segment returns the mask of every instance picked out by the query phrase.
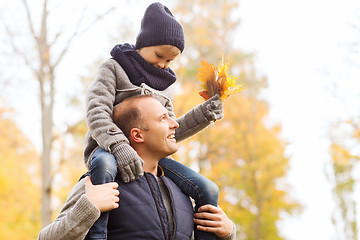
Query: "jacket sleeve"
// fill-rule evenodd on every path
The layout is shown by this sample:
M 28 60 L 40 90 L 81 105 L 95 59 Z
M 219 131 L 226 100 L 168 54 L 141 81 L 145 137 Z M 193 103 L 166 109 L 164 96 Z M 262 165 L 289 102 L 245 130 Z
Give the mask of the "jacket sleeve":
M 95 207 L 85 195 L 84 178 L 77 183 L 68 196 L 65 204 L 56 218 L 53 223 L 52 223 L 40 231 L 38 238 L 38 240 L 83 240 L 91 227 L 100 216 L 100 210 Z
M 199 132 L 205 128 L 210 125 L 211 121 L 207 120 L 201 108 L 200 104 L 189 111 L 184 115 L 180 117 L 176 120 L 180 127 L 176 129 L 175 137 L 178 142 L 179 142 L 188 138 Z
M 100 65 L 98 74 L 88 89 L 86 95 L 86 122 L 91 136 L 98 144 L 102 148 L 110 152 L 110 145 L 119 142 L 123 141 L 128 143 L 128 140 L 123 133 L 112 120 L 112 116 L 116 93 L 116 86 L 117 78 L 126 77 L 125 72 L 117 72 L 113 61 L 109 60 Z M 117 74 L 123 75 L 125 76 L 117 76 Z

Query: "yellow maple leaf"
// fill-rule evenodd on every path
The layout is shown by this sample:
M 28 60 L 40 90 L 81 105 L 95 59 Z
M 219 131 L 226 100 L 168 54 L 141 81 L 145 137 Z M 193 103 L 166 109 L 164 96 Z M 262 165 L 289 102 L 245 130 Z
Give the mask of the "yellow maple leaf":
M 220 94 L 220 99 L 224 100 L 232 94 L 243 90 L 242 85 L 236 85 L 236 77 L 232 76 L 227 76 L 227 72 L 230 64 L 224 64 L 224 57 L 222 60 L 217 69 L 213 65 L 208 63 L 208 62 L 201 60 L 201 67 L 196 70 L 198 70 L 197 77 L 203 83 L 199 86 L 203 89 L 200 93 L 199 91 L 200 96 L 206 100 L 210 98 L 216 94 Z

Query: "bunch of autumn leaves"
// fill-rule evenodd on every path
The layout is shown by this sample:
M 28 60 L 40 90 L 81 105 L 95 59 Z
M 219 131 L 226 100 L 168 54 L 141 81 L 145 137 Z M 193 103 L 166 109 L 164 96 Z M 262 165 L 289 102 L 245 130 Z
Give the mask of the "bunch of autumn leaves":
M 200 96 L 207 100 L 216 94 L 220 94 L 220 99 L 224 100 L 232 94 L 243 90 L 242 85 L 236 85 L 236 77 L 227 75 L 228 67 L 229 69 L 229 64 L 224 63 L 224 58 L 223 58 L 217 69 L 213 64 L 209 64 L 209 63 L 205 61 L 201 61 L 201 67 L 196 70 L 198 70 L 197 77 L 203 83 L 199 86 L 203 89 L 199 92 Z

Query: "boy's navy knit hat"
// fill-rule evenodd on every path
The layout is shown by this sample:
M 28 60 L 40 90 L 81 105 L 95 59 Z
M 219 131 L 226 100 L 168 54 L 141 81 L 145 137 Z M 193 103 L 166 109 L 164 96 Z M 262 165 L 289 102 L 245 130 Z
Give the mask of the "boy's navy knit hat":
M 165 6 L 158 2 L 148 5 L 141 23 L 141 28 L 136 40 L 135 48 L 138 49 L 145 47 L 155 46 L 160 45 L 171 45 L 179 48 L 182 53 L 185 43 L 184 33 L 183 29 L 181 25 L 175 18 L 169 9 Z

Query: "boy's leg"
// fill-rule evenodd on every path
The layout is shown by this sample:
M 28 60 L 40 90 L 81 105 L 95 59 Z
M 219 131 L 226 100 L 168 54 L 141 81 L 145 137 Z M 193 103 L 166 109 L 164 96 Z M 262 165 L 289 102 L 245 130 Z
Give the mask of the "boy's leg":
M 91 180 L 94 185 L 102 184 L 114 181 L 117 171 L 117 163 L 115 157 L 110 153 L 101 148 L 100 148 L 94 152 L 91 159 L 90 170 L 90 174 Z
M 188 196 L 192 197 L 195 202 L 195 212 L 198 212 L 199 207 L 204 205 L 209 204 L 216 206 L 218 205 L 219 192 L 219 188 L 215 183 L 184 165 L 174 160 L 170 159 L 160 159 L 159 165 L 163 168 L 165 175 L 169 178 Z M 195 225 L 194 233 L 195 239 L 198 240 L 198 239 L 205 240 L 217 239 L 215 234 L 201 231 L 197 230 Z
M 101 148 L 100 148 L 94 152 L 92 156 L 90 168 L 90 176 L 91 180 L 94 185 L 102 184 L 114 181 L 117 171 L 117 164 L 114 156 Z M 109 212 L 103 212 L 98 219 L 90 229 L 85 239 L 107 239 L 107 223 L 109 215 Z

